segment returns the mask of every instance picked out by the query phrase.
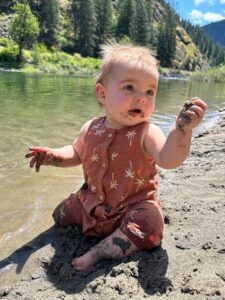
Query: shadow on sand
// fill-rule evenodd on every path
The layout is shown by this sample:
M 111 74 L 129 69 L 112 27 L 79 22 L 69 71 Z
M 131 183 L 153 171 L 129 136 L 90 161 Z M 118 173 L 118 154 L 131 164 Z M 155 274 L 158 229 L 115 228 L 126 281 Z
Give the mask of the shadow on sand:
M 15 251 L 9 256 L 0 262 L 0 273 L 7 269 L 11 264 L 15 264 L 17 273 L 21 272 L 28 259 L 33 253 L 50 244 L 55 250 L 53 257 L 48 257 L 40 258 L 42 262 L 41 268 L 44 272 L 43 280 L 48 279 L 56 288 L 69 294 L 76 294 L 86 289 L 87 293 L 94 293 L 100 286 L 102 289 L 109 287 L 116 290 L 119 294 L 125 292 L 122 290 L 127 288 L 122 282 L 118 285 L 115 280 L 121 278 L 127 282 L 134 280 L 138 282 L 138 286 L 141 286 L 145 293 L 152 295 L 158 293 L 162 294 L 171 289 L 172 285 L 171 281 L 165 277 L 168 266 L 168 256 L 166 251 L 162 247 L 158 247 L 150 251 L 140 251 L 127 258 L 115 260 L 105 260 L 101 261 L 89 271 L 76 272 L 71 266 L 71 262 L 74 257 L 82 255 L 91 247 L 92 247 L 101 239 L 90 237 L 85 237 L 82 233 L 80 229 L 74 226 L 70 226 L 66 228 L 58 228 L 53 226 L 39 235 L 31 241 Z

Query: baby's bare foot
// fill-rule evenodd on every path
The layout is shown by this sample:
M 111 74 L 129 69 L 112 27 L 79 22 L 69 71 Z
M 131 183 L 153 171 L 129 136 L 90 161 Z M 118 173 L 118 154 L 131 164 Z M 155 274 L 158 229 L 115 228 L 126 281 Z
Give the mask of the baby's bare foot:
M 89 269 L 94 265 L 96 264 L 97 260 L 97 258 L 92 251 L 90 251 L 85 254 L 84 255 L 74 259 L 73 258 L 72 265 L 75 270 L 84 270 L 84 271 Z
M 118 228 L 110 235 L 101 241 L 91 249 L 84 255 L 74 259 L 71 264 L 75 270 L 87 270 L 93 266 L 99 261 L 104 258 L 108 259 L 125 257 L 133 253 L 139 249 L 127 238 L 127 236 Z

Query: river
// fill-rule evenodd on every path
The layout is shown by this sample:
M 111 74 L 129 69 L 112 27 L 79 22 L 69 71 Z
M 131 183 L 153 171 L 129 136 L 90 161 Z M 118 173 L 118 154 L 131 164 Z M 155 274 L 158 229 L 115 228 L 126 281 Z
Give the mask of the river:
M 93 117 L 102 115 L 103 111 L 97 103 L 94 94 L 93 78 L 87 77 L 36 75 L 1 72 L 0 77 L 0 134 L 1 138 L 0 153 L 0 241 L 2 258 L 19 245 L 14 240 L 27 241 L 52 224 L 51 212 L 57 204 L 82 183 L 82 172 L 81 167 L 65 169 L 50 167 L 43 167 L 38 175 L 29 167 L 28 160 L 25 159 L 25 155 L 30 145 L 43 145 L 53 147 L 57 147 L 71 143 L 74 139 L 83 123 Z M 225 85 L 185 81 L 185 80 L 164 80 L 160 80 L 156 103 L 155 112 L 152 117 L 152 122 L 161 127 L 163 131 L 167 133 L 182 103 L 194 96 L 198 96 L 205 100 L 209 108 L 202 124 L 199 130 L 213 123 L 217 117 L 217 110 L 225 106 Z

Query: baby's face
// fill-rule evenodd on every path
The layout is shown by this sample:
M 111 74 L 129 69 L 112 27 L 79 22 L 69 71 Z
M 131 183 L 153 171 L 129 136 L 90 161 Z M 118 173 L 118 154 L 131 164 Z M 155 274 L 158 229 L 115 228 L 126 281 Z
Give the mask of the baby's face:
M 154 109 L 155 99 L 158 82 L 158 74 L 157 69 L 145 70 L 142 68 L 137 68 L 121 65 L 113 67 L 108 76 L 105 84 L 96 84 L 96 94 L 99 101 L 105 108 L 106 116 L 106 125 L 115 128 L 120 128 L 126 126 L 132 126 L 143 122 L 149 120 L 150 117 Z

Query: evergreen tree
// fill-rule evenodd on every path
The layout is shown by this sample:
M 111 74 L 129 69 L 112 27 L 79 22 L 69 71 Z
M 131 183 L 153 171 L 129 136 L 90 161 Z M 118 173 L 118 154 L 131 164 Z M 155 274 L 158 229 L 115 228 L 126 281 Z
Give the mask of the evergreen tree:
M 220 65 L 220 64 L 225 62 L 224 59 L 225 61 L 225 55 L 224 50 L 217 42 L 215 45 L 214 43 L 214 47 L 212 57 L 212 64 L 218 66 L 216 65 Z
M 131 21 L 133 17 L 135 9 L 135 1 L 133 0 L 124 0 L 122 1 L 121 1 L 119 6 L 118 9 L 118 19 L 116 31 L 116 36 L 120 38 L 121 37 L 125 35 L 128 36 L 130 36 Z
M 152 0 L 146 0 L 146 9 L 148 17 L 149 23 L 152 23 Z
M 71 7 L 73 19 L 73 24 L 74 34 L 75 42 L 78 38 L 79 36 L 79 32 L 80 16 L 79 14 L 80 10 L 80 0 L 72 0 Z
M 60 20 L 59 0 L 42 0 L 35 3 L 34 1 L 33 5 L 37 4 L 36 5 L 37 16 L 39 20 L 40 26 L 40 30 L 39 41 L 44 43 L 49 49 L 53 46 L 57 45 L 58 41 L 59 24 Z
M 13 4 L 13 0 L 1 0 L 0 3 L 0 13 L 2 13 L 11 12 Z
M 158 43 L 157 48 L 157 54 L 159 59 L 162 66 L 166 67 L 170 67 L 175 56 L 176 48 L 176 33 L 175 28 L 176 30 L 176 25 L 174 20 L 172 11 L 168 8 L 164 20 L 162 20 L 159 31 Z
M 148 17 L 149 30 L 150 38 L 151 43 L 152 43 L 154 38 L 153 37 L 153 24 L 152 26 L 153 20 L 153 13 L 152 4 L 152 0 L 146 0 L 146 9 Z
M 157 55 L 161 65 L 164 66 L 166 65 L 168 55 L 167 50 L 167 43 L 166 28 L 166 24 L 164 20 L 162 20 L 160 25 L 158 39 L 157 51 Z
M 75 49 L 83 56 L 93 56 L 95 47 L 96 47 L 96 20 L 93 0 L 77 0 L 76 3 L 78 5 L 74 6 L 79 10 L 73 11 L 74 17 L 79 16 L 76 20 L 75 45 Z
M 40 0 L 28 0 L 29 4 L 30 7 L 33 14 L 39 19 L 39 8 Z
M 212 40 L 209 39 L 209 43 L 207 52 L 207 56 L 211 59 L 212 54 L 213 50 L 213 45 Z
M 133 42 L 140 45 L 147 45 L 149 42 L 150 37 L 149 22 L 147 13 L 146 9 L 146 5 L 144 0 L 136 0 L 135 11 L 135 12 L 132 17 L 130 29 L 130 35 Z
M 15 16 L 10 28 L 10 34 L 13 40 L 18 44 L 19 50 L 18 60 L 21 61 L 22 57 L 22 49 L 31 47 L 36 40 L 39 33 L 39 25 L 37 19 L 32 13 L 30 7 L 26 1 L 25 0 L 23 4 L 16 2 L 16 3 L 13 8 L 15 12 Z
M 169 44 L 170 58 L 170 62 L 171 64 L 174 58 L 175 58 L 176 50 L 176 19 L 175 21 L 176 16 L 173 12 L 169 10 L 169 12 L 167 16 L 167 22 L 169 30 L 169 34 L 168 32 L 169 38 Z
M 106 42 L 108 38 L 112 37 L 111 36 L 112 24 L 112 1 L 110 0 L 95 0 L 96 13 L 97 23 L 96 32 L 98 40 L 98 44 L 102 44 Z

